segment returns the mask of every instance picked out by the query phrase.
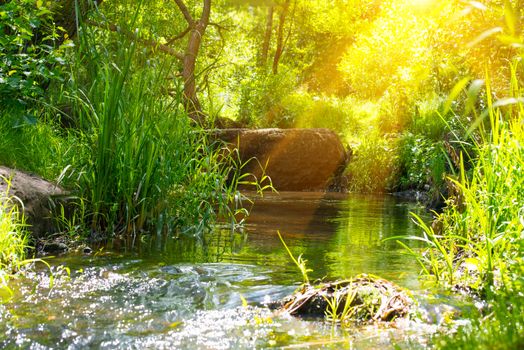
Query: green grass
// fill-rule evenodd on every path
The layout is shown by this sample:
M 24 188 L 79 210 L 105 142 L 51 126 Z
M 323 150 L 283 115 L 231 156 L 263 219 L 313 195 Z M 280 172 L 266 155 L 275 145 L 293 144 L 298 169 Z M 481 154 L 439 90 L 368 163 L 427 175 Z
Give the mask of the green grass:
M 469 321 L 470 325 L 461 327 L 451 334 L 439 335 L 433 340 L 435 346 L 442 349 L 480 349 L 484 350 L 493 349 L 522 349 L 524 346 L 524 312 L 524 304 L 522 295 L 514 295 L 516 296 L 499 298 L 494 301 L 491 308 L 486 315 L 479 313 L 470 316 Z
M 0 111 L 0 151 L 0 164 L 14 168 L 36 173 L 49 180 L 53 180 L 57 179 L 62 170 L 68 163 L 75 153 L 73 148 L 77 143 L 78 140 L 71 134 L 60 129 L 56 123 L 50 120 L 40 120 L 33 123 L 20 123 L 18 119 L 6 111 Z
M 416 218 L 423 231 L 422 237 L 396 237 L 421 240 L 427 243 L 427 249 L 424 253 L 409 250 L 421 264 L 424 275 L 431 277 L 439 284 L 448 288 L 457 287 L 483 298 L 489 305 L 489 310 L 470 316 L 470 325 L 459 328 L 456 334 L 442 334 L 434 339 L 435 346 L 446 348 L 479 349 L 507 349 L 523 347 L 524 341 L 524 321 L 522 317 L 524 285 L 522 277 L 524 273 L 524 238 L 524 105 L 521 97 L 523 92 L 519 86 L 516 72 L 519 66 L 516 62 L 512 67 L 513 75 L 511 81 L 513 98 L 493 101 L 489 81 L 486 86 L 486 110 L 475 114 L 479 116 L 468 131 L 472 142 L 467 148 L 472 151 L 472 169 L 466 170 L 462 154 L 460 158 L 460 172 L 457 178 L 449 178 L 448 182 L 454 193 L 447 201 L 447 207 L 436 219 L 436 223 L 430 226 Z
M 70 84 L 66 88 L 78 127 L 76 134 L 75 157 L 63 173 L 64 182 L 75 186 L 85 212 L 85 221 L 89 230 L 105 237 L 115 234 L 133 234 L 167 229 L 189 234 L 199 234 L 210 227 L 219 216 L 233 217 L 243 209 L 230 206 L 239 195 L 236 185 L 243 178 L 229 175 L 237 172 L 241 166 L 236 153 L 228 151 L 220 143 L 209 140 L 205 131 L 191 124 L 182 106 L 182 89 L 169 77 L 176 68 L 174 60 L 164 57 L 153 57 L 133 40 L 95 28 L 82 27 L 73 62 Z M 132 29 L 138 10 L 128 24 Z
M 7 182 L 8 186 L 8 190 L 4 193 L 0 193 L 0 301 L 10 294 L 7 283 L 11 276 L 19 269 L 25 258 L 26 249 L 28 246 L 28 236 L 25 227 L 26 227 L 23 215 L 19 212 L 18 205 L 22 204 L 17 202 L 17 198 L 9 195 L 9 179 L 0 178 L 0 181 Z

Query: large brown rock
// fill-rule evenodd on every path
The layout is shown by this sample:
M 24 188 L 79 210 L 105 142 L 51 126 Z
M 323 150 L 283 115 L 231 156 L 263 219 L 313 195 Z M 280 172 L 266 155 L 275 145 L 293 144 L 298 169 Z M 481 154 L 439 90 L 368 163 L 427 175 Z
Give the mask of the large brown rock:
M 326 129 L 223 129 L 211 131 L 214 136 L 229 143 L 233 146 L 238 146 L 240 157 L 243 162 L 250 161 L 243 169 L 243 173 L 250 173 L 260 180 L 263 175 L 263 167 L 267 165 L 265 172 L 271 179 L 274 187 L 280 191 L 320 191 L 332 188 L 336 183 L 343 170 L 347 160 L 346 152 L 339 138 L 333 131 Z
M 62 188 L 39 177 L 31 174 L 1 166 L 0 167 L 0 193 L 5 193 L 9 187 L 6 178 L 10 183 L 8 195 L 17 197 L 23 204 L 23 209 L 26 221 L 30 225 L 29 229 L 35 237 L 41 237 L 53 230 L 52 211 L 57 199 L 63 198 L 66 193 Z M 17 201 L 12 202 L 17 204 Z

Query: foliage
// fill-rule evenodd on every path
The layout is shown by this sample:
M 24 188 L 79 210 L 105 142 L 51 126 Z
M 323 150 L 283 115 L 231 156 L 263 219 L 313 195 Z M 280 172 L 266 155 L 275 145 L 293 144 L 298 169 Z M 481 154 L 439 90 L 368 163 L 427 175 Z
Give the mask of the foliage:
M 489 120 L 488 129 L 481 125 L 480 134 L 481 140 L 474 145 L 477 156 L 474 167 L 468 178 L 461 159 L 460 179 L 449 179 L 450 184 L 455 190 L 455 195 L 448 200 L 448 205 L 444 212 L 437 216 L 436 223 L 431 228 L 418 219 L 419 223 L 424 230 L 424 237 L 410 237 L 425 241 L 428 245 L 428 251 L 421 255 L 414 253 L 421 264 L 426 274 L 434 276 L 438 282 L 450 287 L 457 285 L 485 296 L 490 296 L 498 290 L 503 290 L 509 293 L 515 292 L 515 284 L 523 269 L 522 252 L 523 248 L 521 235 L 524 228 L 522 213 L 524 193 L 524 155 L 522 146 L 524 134 L 522 123 L 524 112 L 524 107 L 517 99 L 511 100 L 516 104 L 508 109 L 501 107 L 491 101 L 491 91 L 487 85 L 488 109 L 485 113 Z
M 402 136 L 399 147 L 399 155 L 400 175 L 399 184 L 401 189 L 408 189 L 412 188 L 416 189 L 423 190 L 428 186 L 431 188 L 441 188 L 444 182 L 444 178 L 448 172 L 446 153 L 442 141 L 438 142 L 429 140 L 421 135 L 416 136 L 410 133 L 407 133 Z
M 398 171 L 397 164 L 397 139 L 392 139 L 384 138 L 375 133 L 367 136 L 355 150 L 351 160 L 346 170 L 350 186 L 350 190 L 360 192 L 373 192 L 382 193 L 392 189 L 396 175 Z
M 275 75 L 268 75 L 258 71 L 251 77 L 243 77 L 241 82 L 238 115 L 238 120 L 246 125 L 257 126 L 282 127 L 286 128 L 291 127 L 294 123 L 293 115 L 289 112 L 284 104 L 283 99 L 291 94 L 294 88 L 296 77 L 295 72 L 289 71 L 281 72 Z
M 73 43 L 68 39 L 58 46 L 58 39 L 63 33 L 63 28 L 55 27 L 52 18 L 52 13 L 42 0 L 12 0 L 0 4 L 0 63 L 0 104 L 4 110 L 17 110 L 31 107 L 34 101 L 42 98 L 48 85 L 54 81 L 60 82 L 62 78 L 62 68 L 65 62 L 63 55 L 64 49 Z
M 429 46 L 428 35 L 437 24 L 433 15 L 436 10 L 428 11 L 421 11 L 414 7 L 410 1 L 385 1 L 381 14 L 367 29 L 359 33 L 354 44 L 346 52 L 340 64 L 339 68 L 346 77 L 348 84 L 363 98 L 380 98 L 387 92 L 398 91 L 404 89 L 410 92 L 414 91 L 425 86 L 430 75 L 430 67 L 429 63 L 432 58 L 432 53 Z M 444 6 L 440 4 L 437 8 L 442 11 Z
M 276 49 L 275 40 L 279 19 L 280 6 L 272 1 L 249 4 L 252 6 L 232 6 L 232 1 L 225 1 L 223 5 L 217 5 L 215 15 L 227 30 L 222 32 L 223 50 L 218 52 L 213 49 L 213 56 L 206 59 L 203 65 L 215 67 L 214 75 L 207 76 L 206 89 L 209 99 L 214 106 L 218 105 L 221 114 L 234 119 L 241 118 L 257 127 L 274 126 L 292 127 L 296 125 L 293 114 L 285 106 L 285 101 L 298 91 L 303 91 L 312 96 L 322 96 L 326 92 L 337 94 L 345 90 L 344 83 L 336 67 L 344 51 L 351 41 L 356 31 L 379 12 L 379 2 L 335 0 L 328 5 L 323 1 L 292 1 L 289 13 L 284 26 L 284 53 L 280 62 L 278 74 L 273 74 L 270 70 Z M 268 59 L 265 65 L 259 62 L 266 25 L 267 9 L 271 4 L 275 8 Z
M 7 282 L 11 275 L 20 268 L 20 264 L 24 261 L 28 245 L 28 241 L 23 214 L 20 213 L 18 199 L 9 194 L 9 189 L 10 183 L 9 179 L 1 177 L 0 181 L 7 183 L 7 191 L 0 194 L 0 301 L 5 297 L 4 292 L 9 292 Z

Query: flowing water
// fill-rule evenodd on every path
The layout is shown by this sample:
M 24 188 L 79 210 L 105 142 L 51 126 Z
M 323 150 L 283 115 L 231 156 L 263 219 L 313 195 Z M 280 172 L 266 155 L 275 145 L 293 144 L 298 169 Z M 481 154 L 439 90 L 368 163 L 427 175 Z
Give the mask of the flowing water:
M 51 269 L 43 266 L 25 277 L 14 280 L 11 286 L 16 295 L 0 309 L 0 348 L 61 349 L 217 349 L 290 348 L 385 348 L 397 346 L 416 348 L 424 347 L 435 326 L 416 322 L 390 327 L 364 326 L 343 330 L 323 320 L 306 320 L 279 314 L 264 306 L 292 293 L 301 282 L 301 275 L 277 237 L 278 229 L 295 256 L 302 255 L 311 270 L 309 278 L 331 280 L 351 277 L 359 273 L 375 274 L 412 289 L 424 303 L 430 323 L 438 323 L 447 306 L 443 297 L 432 303 L 418 282 L 419 266 L 393 241 L 382 241 L 386 238 L 399 235 L 418 235 L 420 231 L 409 218 L 410 210 L 425 216 L 423 209 L 412 203 L 403 202 L 388 196 L 367 196 L 317 193 L 284 193 L 268 195 L 257 199 L 243 232 L 235 232 L 222 228 L 203 242 L 192 239 L 160 236 L 146 237 L 129 242 L 116 241 L 90 255 L 76 254 L 48 259 Z M 417 242 L 408 242 L 415 250 Z

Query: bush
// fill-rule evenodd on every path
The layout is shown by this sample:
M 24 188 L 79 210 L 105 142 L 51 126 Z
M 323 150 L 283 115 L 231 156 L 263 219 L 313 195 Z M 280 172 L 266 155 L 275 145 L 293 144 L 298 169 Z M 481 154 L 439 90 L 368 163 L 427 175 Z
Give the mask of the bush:
M 34 101 L 43 97 L 47 86 L 54 81 L 62 81 L 62 67 L 65 62 L 63 58 L 63 48 L 71 45 L 71 41 L 66 41 L 59 47 L 58 43 L 61 27 L 56 28 L 53 23 L 51 11 L 43 5 L 43 1 L 31 0 L 3 2 L 0 6 L 0 63 L 0 104 L 4 110 L 20 110 L 29 109 L 34 105 Z
M 351 191 L 362 192 L 386 192 L 392 190 L 397 176 L 398 170 L 397 140 L 394 138 L 386 138 L 381 135 L 374 133 L 363 139 L 362 143 L 355 148 L 353 156 L 346 170 L 346 174 L 349 179 L 349 187 Z
M 411 189 L 417 189 L 422 190 L 426 184 L 435 189 L 439 189 L 443 184 L 447 168 L 447 161 L 445 151 L 443 147 L 443 142 L 435 142 L 423 136 L 406 133 L 402 137 L 399 143 L 399 172 L 400 178 L 399 183 L 400 189 L 404 190 Z
M 282 70 L 277 75 L 267 73 L 261 70 L 256 70 L 254 74 L 250 77 L 242 80 L 240 87 L 240 96 L 238 108 L 238 119 L 243 123 L 255 127 L 277 127 L 288 128 L 294 125 L 294 118 L 284 106 L 283 100 L 293 92 L 297 83 L 296 73 L 291 70 Z

